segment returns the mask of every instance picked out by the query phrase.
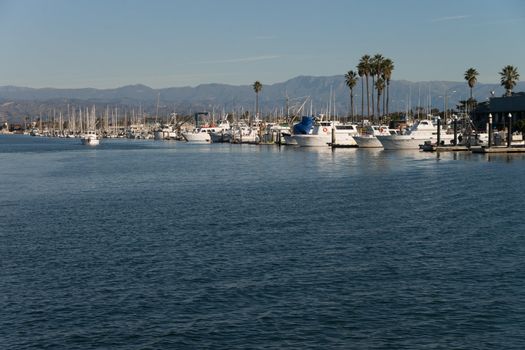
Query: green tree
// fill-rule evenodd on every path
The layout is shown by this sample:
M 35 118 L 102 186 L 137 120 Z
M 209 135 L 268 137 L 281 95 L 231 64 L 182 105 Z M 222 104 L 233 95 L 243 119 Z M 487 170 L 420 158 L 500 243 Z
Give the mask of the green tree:
M 391 78 L 394 68 L 394 64 L 392 60 L 388 58 L 386 58 L 383 62 L 383 76 L 386 83 L 386 110 L 385 108 L 386 113 L 384 114 L 388 115 L 389 113 L 389 89 Z
M 365 116 L 364 115 L 364 80 L 365 72 L 361 64 L 358 64 L 357 67 L 358 74 L 361 79 L 361 117 Z
M 513 66 L 509 65 L 508 65 L 503 68 L 501 72 L 499 72 L 501 78 L 500 82 L 502 86 L 506 89 L 506 95 L 510 97 L 512 93 L 512 89 L 516 86 L 517 82 L 519 79 L 519 74 L 517 68 Z
M 382 66 L 384 59 L 384 58 L 381 54 L 377 54 L 372 57 L 371 62 L 371 67 L 372 83 L 375 88 L 375 80 L 380 78 L 382 74 Z M 374 97 L 372 93 L 372 105 L 374 105 Z M 373 115 L 375 115 L 374 108 L 373 106 Z M 376 90 L 379 91 L 377 88 L 376 86 Z M 379 113 L 379 109 L 377 112 Z M 379 100 L 379 95 L 378 98 Z M 378 105 L 379 107 L 379 102 Z
M 473 89 L 475 85 L 477 82 L 477 77 L 479 74 L 476 69 L 472 68 L 470 68 L 465 72 L 464 77 L 464 78 L 467 82 L 470 89 L 470 98 L 472 101 L 473 97 Z
M 253 87 L 254 90 L 256 94 L 256 108 L 255 115 L 257 119 L 259 115 L 259 93 L 262 89 L 263 86 L 262 85 L 259 81 L 255 81 L 252 87 Z
M 345 75 L 345 82 L 350 91 L 350 97 L 351 117 L 353 121 L 354 119 L 354 100 L 353 89 L 357 83 L 358 79 L 358 75 L 355 71 L 349 70 Z
M 369 81 L 369 77 L 371 73 L 371 56 L 367 54 L 366 54 L 361 57 L 358 67 L 359 68 L 357 69 L 362 71 L 366 79 L 366 83 L 367 103 L 367 116 L 370 117 L 370 102 Z
M 385 82 L 383 78 L 381 77 L 379 77 L 375 83 L 375 87 L 377 91 L 377 112 L 379 117 L 381 116 L 380 111 L 380 99 L 383 91 L 385 87 Z

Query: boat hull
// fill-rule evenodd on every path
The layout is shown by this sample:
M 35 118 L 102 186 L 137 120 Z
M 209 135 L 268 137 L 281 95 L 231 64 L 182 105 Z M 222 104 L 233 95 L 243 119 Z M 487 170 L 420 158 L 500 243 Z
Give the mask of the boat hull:
M 335 135 L 335 139 L 334 146 L 337 147 L 355 147 L 357 146 L 357 142 L 355 140 L 353 136 L 347 133 L 342 133 L 336 132 Z M 331 144 L 331 139 L 330 142 Z
M 301 134 L 292 136 L 300 147 L 324 147 L 332 145 L 332 137 L 330 133 L 326 133 L 324 134 L 309 134 L 303 135 Z M 348 133 L 343 132 L 335 134 L 335 138 L 334 147 L 353 147 L 357 146 L 357 144 L 353 137 Z
M 362 135 L 360 136 L 354 136 L 354 139 L 357 144 L 359 148 L 382 148 L 383 146 L 376 136 L 370 135 Z
M 293 137 L 299 146 L 304 147 L 327 147 L 331 143 L 331 139 L 329 136 L 319 135 L 294 135 Z
M 294 135 L 286 134 L 282 134 L 281 137 L 281 144 L 286 145 L 298 145 L 298 144 L 296 140 L 293 136 Z
M 211 137 L 209 133 L 183 133 L 182 135 L 187 142 L 190 143 L 211 143 Z
M 436 143 L 438 138 L 434 135 L 428 138 L 417 138 L 410 135 L 396 135 L 382 136 L 378 135 L 377 138 L 380 142 L 385 150 L 392 150 L 415 149 L 419 149 L 425 142 L 430 141 L 430 143 Z M 442 135 L 440 139 L 445 142 L 447 142 L 454 138 L 450 135 Z
M 84 138 L 80 140 L 83 145 L 88 145 L 92 146 L 97 145 L 100 143 L 99 139 L 95 138 Z

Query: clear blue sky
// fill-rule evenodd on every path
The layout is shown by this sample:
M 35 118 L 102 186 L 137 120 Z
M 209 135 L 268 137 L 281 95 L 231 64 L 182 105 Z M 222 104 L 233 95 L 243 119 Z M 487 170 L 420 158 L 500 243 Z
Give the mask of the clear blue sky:
M 142 83 L 155 88 L 175 86 L 194 86 L 204 83 L 250 84 L 257 80 L 265 84 L 281 82 L 299 75 L 325 76 L 342 74 L 355 67 L 361 55 L 380 53 L 394 61 L 395 69 L 392 78 L 414 81 L 443 80 L 462 81 L 466 69 L 474 66 L 480 73 L 478 80 L 485 83 L 499 83 L 498 71 L 507 64 L 516 66 L 525 81 L 525 1 L 517 0 L 427 0 L 170 0 L 0 0 L 0 85 L 73 88 L 78 87 L 112 88 L 124 85 Z

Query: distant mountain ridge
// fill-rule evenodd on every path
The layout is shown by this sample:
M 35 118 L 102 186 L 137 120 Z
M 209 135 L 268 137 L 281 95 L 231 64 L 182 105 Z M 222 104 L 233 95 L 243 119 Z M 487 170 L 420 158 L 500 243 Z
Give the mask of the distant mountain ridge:
M 212 83 L 199 85 L 195 87 L 175 87 L 155 89 L 142 84 L 129 85 L 111 89 L 82 88 L 76 89 L 40 88 L 9 86 L 0 86 L 0 103 L 11 101 L 31 103 L 41 102 L 45 105 L 63 109 L 66 104 L 78 105 L 125 106 L 132 108 L 140 106 L 146 111 L 152 111 L 156 106 L 158 98 L 162 109 L 166 112 L 188 113 L 205 110 L 226 111 L 254 111 L 255 93 L 250 85 L 233 85 Z M 349 90 L 345 84 L 344 77 L 340 76 L 299 76 L 284 82 L 266 85 L 262 82 L 263 88 L 259 95 L 261 114 L 276 113 L 284 110 L 288 100 L 288 106 L 297 108 L 300 104 L 305 104 L 303 114 L 309 112 L 311 107 L 314 113 L 326 113 L 329 107 L 339 115 L 349 114 Z M 448 108 L 454 108 L 458 101 L 468 99 L 470 91 L 466 82 L 435 81 L 423 82 L 411 82 L 403 80 L 392 80 L 390 86 L 389 111 L 404 111 L 417 106 L 426 107 L 430 106 L 442 110 L 446 101 Z M 498 84 L 487 84 L 477 83 L 473 91 L 474 98 L 480 102 L 487 99 L 493 90 L 495 96 L 501 96 L 505 90 Z M 359 82 L 354 89 L 354 107 L 357 114 L 361 114 L 361 83 Z M 525 83 L 519 82 L 514 91 L 525 91 Z M 366 115 L 366 96 L 364 100 Z M 447 93 L 447 100 L 443 99 Z M 310 99 L 304 103 L 309 95 Z

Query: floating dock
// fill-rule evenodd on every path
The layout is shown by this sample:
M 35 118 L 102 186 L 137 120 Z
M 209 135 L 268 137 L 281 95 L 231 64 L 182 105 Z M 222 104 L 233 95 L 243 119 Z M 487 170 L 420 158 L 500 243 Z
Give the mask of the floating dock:
M 476 149 L 472 149 L 473 154 L 474 153 L 525 153 L 525 147 L 523 146 L 515 146 L 511 147 L 503 146 L 493 146 L 491 147 L 481 147 Z
M 425 144 L 421 146 L 421 150 L 428 152 L 448 152 L 467 151 L 471 151 L 471 148 L 468 147 L 463 145 L 453 145 L 441 146 L 426 144 Z

